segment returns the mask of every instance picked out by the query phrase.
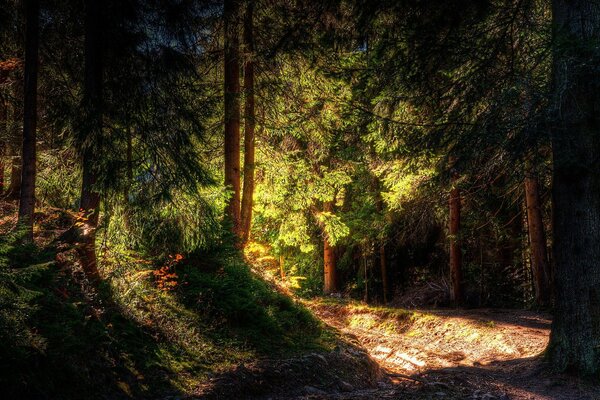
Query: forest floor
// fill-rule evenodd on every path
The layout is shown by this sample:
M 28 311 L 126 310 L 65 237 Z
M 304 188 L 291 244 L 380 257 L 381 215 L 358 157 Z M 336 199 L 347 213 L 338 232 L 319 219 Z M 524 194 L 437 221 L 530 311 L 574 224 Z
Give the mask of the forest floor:
M 44 398 L 80 398 L 82 393 L 89 393 L 88 398 L 206 399 L 305 399 L 320 400 L 403 399 L 496 399 L 583 400 L 600 399 L 600 387 L 579 379 L 551 372 L 541 356 L 549 337 L 550 315 L 531 311 L 488 309 L 469 310 L 453 309 L 410 310 L 392 307 L 378 307 L 333 297 L 300 300 L 280 281 L 278 264 L 265 247 L 259 245 L 247 248 L 246 260 L 253 273 L 238 258 L 221 253 L 175 268 L 181 278 L 175 291 L 159 290 L 151 277 L 154 266 L 131 255 L 119 255 L 103 252 L 105 282 L 98 292 L 87 292 L 69 248 L 58 251 L 31 289 L 38 291 L 35 326 L 28 328 L 43 340 L 44 352 L 17 353 L 23 368 L 7 368 L 15 390 L 27 384 L 34 393 L 45 393 Z M 36 216 L 36 242 L 40 248 L 47 245 L 71 223 L 68 215 L 54 208 Z M 8 233 L 15 222 L 15 205 L 0 202 L 0 237 Z
M 548 341 L 550 325 L 550 315 L 530 311 L 489 309 L 467 310 L 410 310 L 367 306 L 357 303 L 328 299 L 306 302 L 318 317 L 350 338 L 353 343 L 362 348 L 378 363 L 384 372 L 378 388 L 343 394 L 331 394 L 307 398 L 354 399 L 529 399 L 550 400 L 600 399 L 600 388 L 575 378 L 551 373 L 541 355 Z

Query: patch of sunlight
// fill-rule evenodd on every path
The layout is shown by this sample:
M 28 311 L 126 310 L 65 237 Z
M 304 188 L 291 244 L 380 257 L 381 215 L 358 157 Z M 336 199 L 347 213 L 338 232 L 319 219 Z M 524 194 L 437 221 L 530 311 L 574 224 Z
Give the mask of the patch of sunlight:
M 385 362 L 390 363 L 406 371 L 415 371 L 424 367 L 426 364 L 422 361 L 405 353 L 400 352 L 396 352 L 391 356 L 386 358 Z
M 277 259 L 276 261 L 275 257 L 271 256 L 267 255 L 269 256 L 262 256 L 257 258 L 256 260 L 257 262 L 265 264 L 270 263 L 277 263 Z
M 267 245 L 262 243 L 256 242 L 250 241 L 252 242 L 248 242 L 244 248 L 244 253 L 257 254 L 265 255 L 263 254 L 269 254 L 271 250 L 270 246 Z
M 289 288 L 290 287 L 294 289 L 301 289 L 302 285 L 301 286 L 301 282 L 306 280 L 308 278 L 304 276 L 287 276 Z
M 371 329 L 377 327 L 379 323 L 376 318 L 371 315 L 367 314 L 359 314 L 357 315 L 351 315 L 349 322 L 349 326 L 355 328 Z

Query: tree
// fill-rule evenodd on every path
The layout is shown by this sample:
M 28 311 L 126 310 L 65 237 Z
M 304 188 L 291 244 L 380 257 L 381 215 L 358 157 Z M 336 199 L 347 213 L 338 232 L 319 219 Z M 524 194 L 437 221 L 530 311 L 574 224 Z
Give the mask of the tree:
M 244 48 L 245 52 L 244 73 L 244 92 L 245 96 L 244 119 L 244 173 L 243 190 L 241 206 L 241 240 L 244 244 L 248 239 L 252 222 L 252 212 L 254 188 L 255 160 L 255 123 L 256 125 L 255 110 L 254 75 L 254 56 L 253 18 L 254 0 L 248 0 L 244 21 Z
M 542 208 L 539 190 L 539 181 L 534 169 L 529 160 L 526 167 L 525 186 L 525 195 L 527 215 L 527 223 L 529 239 L 531 251 L 531 264 L 534 282 L 535 300 L 539 306 L 549 306 L 551 302 L 550 273 L 547 252 L 547 246 L 542 214 Z
M 26 226 L 27 230 L 25 238 L 28 242 L 33 242 L 33 220 L 35 204 L 36 157 L 37 98 L 38 53 L 39 29 L 39 0 L 26 0 L 26 34 L 25 57 L 24 86 L 23 138 L 22 155 L 22 173 L 18 220 L 19 224 Z
M 323 255 L 324 277 L 324 284 L 323 293 L 327 295 L 336 291 L 337 290 L 336 271 L 336 260 L 335 247 L 332 243 L 332 241 L 327 232 L 323 232 Z M 334 212 L 334 201 L 327 201 L 323 203 L 323 212 L 330 213 Z
M 463 301 L 462 278 L 462 252 L 460 240 L 457 238 L 460 234 L 461 214 L 461 198 L 460 189 L 456 186 L 451 188 L 449 199 L 449 225 L 450 247 L 449 255 L 450 261 L 450 272 L 452 288 L 451 299 L 455 304 L 459 304 Z M 453 185 L 456 185 L 457 175 L 453 169 L 452 175 Z
M 95 238 L 99 215 L 100 196 L 96 188 L 97 178 L 97 171 L 102 142 L 103 70 L 103 45 L 102 33 L 104 9 L 102 0 L 85 0 L 85 39 L 84 44 L 85 62 L 84 71 L 83 118 L 80 135 L 82 142 L 82 183 L 80 201 L 80 210 L 82 217 L 79 233 L 82 241 L 81 252 L 83 263 L 83 268 L 90 277 L 97 278 L 98 274 L 96 259 Z
M 600 116 L 597 108 L 600 103 L 600 91 L 598 86 L 597 67 L 600 56 L 600 4 L 596 1 L 572 0 L 553 0 L 554 44 L 553 77 L 554 98 L 556 103 L 554 127 L 552 131 L 553 151 L 553 252 L 555 267 L 555 312 L 548 351 L 554 367 L 562 371 L 569 370 L 588 375 L 597 374 L 600 369 L 600 176 Z
M 225 213 L 232 225 L 233 232 L 238 236 L 240 232 L 240 95 L 239 72 L 239 36 L 238 21 L 240 10 L 240 0 L 225 0 L 224 6 L 224 121 L 225 139 L 224 143 L 225 159 L 224 166 L 225 186 L 232 191 L 231 197 L 227 200 Z

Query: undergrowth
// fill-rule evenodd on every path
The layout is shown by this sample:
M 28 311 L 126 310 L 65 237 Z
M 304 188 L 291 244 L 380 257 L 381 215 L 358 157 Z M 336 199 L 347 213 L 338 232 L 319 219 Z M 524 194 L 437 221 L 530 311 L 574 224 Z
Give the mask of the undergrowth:
M 22 247 L 17 233 L 0 238 L 0 383 L 8 398 L 152 398 L 170 395 L 190 395 L 207 379 L 240 363 L 251 362 L 259 358 L 288 357 L 308 351 L 330 350 L 337 338 L 302 306 L 253 274 L 236 251 L 223 249 L 182 257 L 148 260 L 125 250 L 106 246 L 99 252 L 102 283 L 96 286 L 87 281 L 78 263 L 76 251 L 68 248 L 42 250 Z M 173 282 L 168 285 L 160 284 L 161 279 Z

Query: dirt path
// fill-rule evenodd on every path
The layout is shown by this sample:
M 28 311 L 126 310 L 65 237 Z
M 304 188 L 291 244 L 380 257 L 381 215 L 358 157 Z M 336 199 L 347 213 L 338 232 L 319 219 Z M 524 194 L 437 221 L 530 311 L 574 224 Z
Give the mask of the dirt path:
M 333 394 L 307 398 L 363 399 L 373 398 L 408 399 L 530 399 L 551 400 L 600 399 L 600 389 L 573 378 L 549 373 L 540 356 L 548 342 L 550 323 L 549 316 L 528 311 L 508 310 L 439 310 L 407 312 L 399 309 L 377 308 L 342 302 L 316 301 L 308 304 L 322 320 L 344 333 L 350 340 L 367 351 L 386 372 L 388 378 L 381 383 L 378 389 L 342 394 Z

